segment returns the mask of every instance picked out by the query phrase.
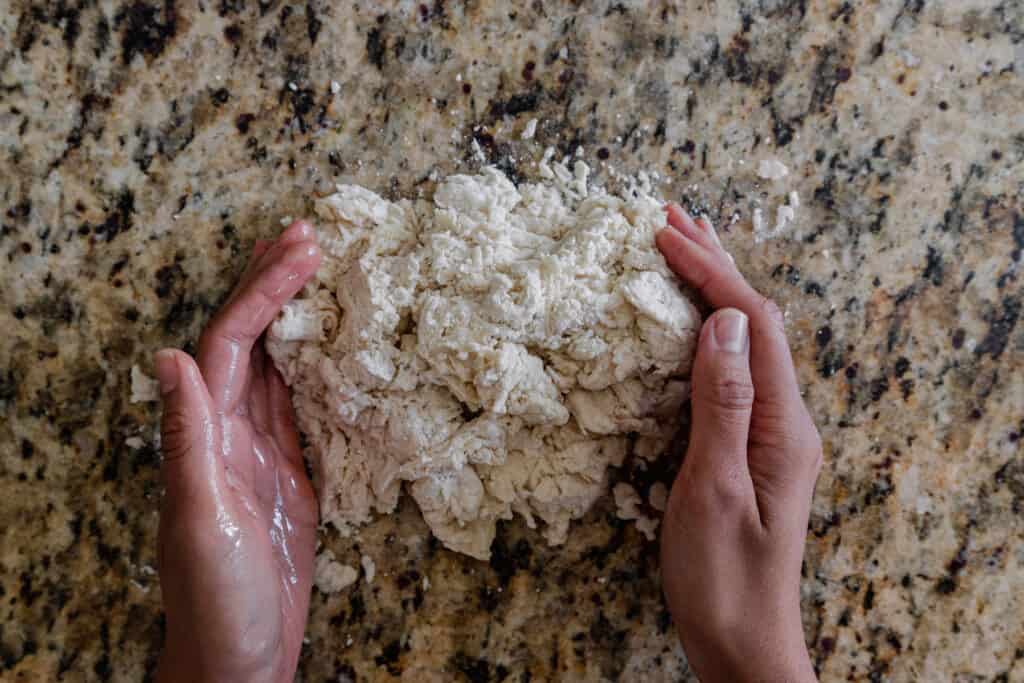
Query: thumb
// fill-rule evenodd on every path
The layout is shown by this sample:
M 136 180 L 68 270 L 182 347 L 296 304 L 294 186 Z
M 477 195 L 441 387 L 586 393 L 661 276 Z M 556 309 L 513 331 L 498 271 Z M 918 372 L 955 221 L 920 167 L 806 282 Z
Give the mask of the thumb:
M 163 455 L 161 468 L 167 497 L 173 504 L 180 504 L 187 500 L 200 501 L 209 498 L 203 494 L 211 490 L 219 471 L 215 461 L 214 437 L 215 423 L 211 398 L 195 361 L 185 352 L 164 348 L 155 354 L 154 365 L 162 396 L 161 445 Z
M 686 463 L 696 479 L 717 484 L 716 489 L 742 494 L 749 492 L 753 500 L 753 490 L 747 463 L 747 445 L 754 394 L 749 361 L 749 328 L 747 316 L 739 310 L 726 308 L 714 313 L 703 325 L 693 369 L 692 418 L 691 438 Z

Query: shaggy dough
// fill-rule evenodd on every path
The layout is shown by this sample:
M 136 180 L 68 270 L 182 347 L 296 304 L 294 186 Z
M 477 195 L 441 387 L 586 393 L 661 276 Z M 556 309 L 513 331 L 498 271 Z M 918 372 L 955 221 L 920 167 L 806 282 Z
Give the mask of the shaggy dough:
M 607 489 L 607 467 L 624 461 L 630 433 L 637 435 L 633 452 L 649 459 L 661 453 L 675 432 L 676 416 L 686 396 L 700 318 L 653 243 L 655 231 L 666 223 L 661 201 L 640 190 L 622 198 L 588 186 L 586 165 L 578 161 L 571 172 L 563 163 L 543 168 L 547 182 L 516 187 L 500 171 L 487 167 L 478 175 L 454 175 L 440 182 L 432 200 L 390 202 L 362 187 L 346 185 L 316 203 L 323 260 L 317 275 L 271 326 L 266 346 L 293 391 L 299 423 L 309 439 L 322 517 L 345 533 L 395 508 L 404 482 L 434 534 L 449 548 L 482 559 L 488 558 L 497 520 L 520 514 L 532 528 L 540 520 L 550 544 L 565 542 L 570 520 L 582 516 Z

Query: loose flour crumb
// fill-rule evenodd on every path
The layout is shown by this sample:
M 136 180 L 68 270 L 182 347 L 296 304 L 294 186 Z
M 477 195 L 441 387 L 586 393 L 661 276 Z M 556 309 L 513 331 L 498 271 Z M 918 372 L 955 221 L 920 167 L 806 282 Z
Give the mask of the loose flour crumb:
M 627 520 L 637 519 L 641 514 L 641 506 L 642 502 L 640 496 L 631 484 L 624 482 L 619 482 L 613 489 L 613 494 L 617 509 L 617 515 L 620 519 Z
M 635 524 L 639 532 L 643 534 L 648 541 L 652 541 L 656 539 L 657 535 L 656 532 L 660 523 L 660 519 L 643 515 L 642 515 L 636 519 Z
M 326 594 L 337 593 L 354 584 L 358 578 L 358 572 L 350 566 L 342 564 L 336 560 L 333 551 L 326 550 L 316 556 L 314 563 L 314 581 L 319 590 Z
M 150 402 L 159 401 L 160 397 L 159 384 L 157 380 L 145 374 L 137 364 L 132 366 L 130 373 L 130 395 L 129 399 L 131 403 Z

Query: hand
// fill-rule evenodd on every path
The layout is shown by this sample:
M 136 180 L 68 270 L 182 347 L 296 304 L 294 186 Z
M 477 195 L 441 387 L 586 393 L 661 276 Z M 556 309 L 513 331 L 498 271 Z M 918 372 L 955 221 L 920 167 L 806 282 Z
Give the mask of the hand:
M 822 456 L 819 436 L 801 398 L 779 308 L 751 288 L 736 269 L 709 223 L 691 219 L 680 207 L 668 207 L 668 226 L 657 235 L 657 243 L 671 268 L 718 310 L 703 325 L 693 370 L 692 427 L 689 448 L 671 492 L 665 516 L 661 550 L 664 591 L 689 663 L 702 681 L 816 681 L 805 645 L 800 615 L 799 582 L 810 504 Z
M 273 243 L 258 242 L 251 261 L 228 301 L 202 334 L 196 362 L 184 352 L 166 349 L 156 353 L 155 364 L 163 399 L 162 438 L 162 475 L 166 490 L 160 515 L 158 565 L 166 617 L 166 637 L 158 674 L 159 681 L 292 681 L 307 619 L 318 513 L 316 500 L 305 472 L 287 387 L 257 340 L 282 307 L 316 270 L 320 259 L 311 226 L 296 221 Z

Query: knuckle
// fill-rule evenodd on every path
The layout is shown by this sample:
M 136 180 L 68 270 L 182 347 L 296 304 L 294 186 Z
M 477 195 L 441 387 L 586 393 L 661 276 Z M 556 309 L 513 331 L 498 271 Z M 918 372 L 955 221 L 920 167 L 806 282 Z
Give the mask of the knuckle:
M 182 409 L 170 408 L 164 412 L 161 422 L 161 437 L 164 460 L 173 460 L 187 455 L 191 449 L 190 424 L 187 416 Z
M 712 480 L 710 490 L 720 510 L 729 511 L 735 511 L 743 508 L 747 500 L 748 488 L 742 480 L 740 473 L 730 472 L 719 472 Z
M 682 513 L 699 519 L 716 518 L 744 509 L 749 495 L 749 487 L 743 482 L 743 473 L 730 470 L 724 467 L 716 467 L 702 473 L 691 473 L 686 478 L 678 499 L 678 505 Z
M 705 384 L 706 399 L 714 406 L 720 409 L 728 411 L 740 411 L 747 410 L 752 406 L 754 399 L 754 388 L 749 374 L 739 369 L 734 368 L 720 369 L 718 374 Z

